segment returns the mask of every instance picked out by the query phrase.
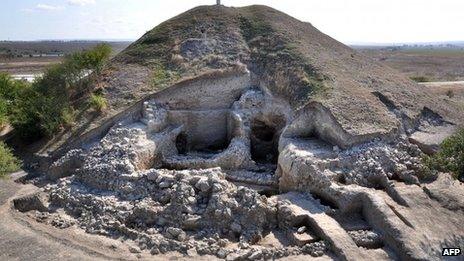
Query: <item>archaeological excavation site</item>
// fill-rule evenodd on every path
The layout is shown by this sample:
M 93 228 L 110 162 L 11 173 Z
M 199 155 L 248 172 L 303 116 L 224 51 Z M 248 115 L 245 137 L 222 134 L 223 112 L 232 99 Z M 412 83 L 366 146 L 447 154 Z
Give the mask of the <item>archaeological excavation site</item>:
M 169 258 L 211 260 L 274 260 L 440 260 L 442 247 L 464 246 L 464 186 L 448 173 L 431 173 L 424 168 L 421 156 L 436 153 L 441 142 L 464 123 L 464 108 L 445 102 L 422 91 L 420 86 L 390 68 L 376 62 L 322 33 L 312 26 L 265 6 L 235 8 L 220 6 L 200 6 L 160 24 L 111 60 L 94 84 L 94 88 L 108 99 L 108 110 L 102 113 L 85 111 L 77 124 L 41 146 L 32 158 L 35 174 L 19 178 L 26 187 L 11 202 L 11 217 L 67 244 L 96 253 L 99 259 L 165 260 Z

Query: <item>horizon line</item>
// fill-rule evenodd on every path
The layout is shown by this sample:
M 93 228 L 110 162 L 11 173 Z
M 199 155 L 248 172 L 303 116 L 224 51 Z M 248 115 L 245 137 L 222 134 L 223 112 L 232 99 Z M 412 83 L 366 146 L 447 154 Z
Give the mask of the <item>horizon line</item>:
M 464 44 L 464 40 L 438 40 L 434 41 L 420 41 L 414 42 L 408 41 L 404 42 L 398 41 L 400 42 L 371 42 L 357 41 L 341 42 L 350 46 L 381 46 L 392 45 L 396 46 L 401 45 L 412 45 L 416 44 L 425 45 L 455 44 Z M 68 38 L 56 39 L 36 39 L 32 40 L 16 39 L 0 39 L 0 42 L 48 42 L 46 41 L 53 42 L 60 42 L 87 41 L 116 42 L 134 42 L 138 40 L 136 39 L 120 38 L 122 39 L 114 38 L 99 39 L 97 38 L 74 38 L 76 39 Z

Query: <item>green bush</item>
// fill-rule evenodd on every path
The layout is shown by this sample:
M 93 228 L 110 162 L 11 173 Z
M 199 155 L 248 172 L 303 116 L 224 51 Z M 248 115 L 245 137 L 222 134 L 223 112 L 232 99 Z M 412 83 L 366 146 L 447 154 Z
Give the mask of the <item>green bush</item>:
M 7 125 L 9 123 L 8 118 L 8 108 L 7 101 L 4 99 L 0 97 L 0 129 L 1 129 Z
M 16 133 L 17 134 L 26 141 L 31 141 L 39 139 L 44 136 L 51 136 L 59 127 L 61 123 L 61 116 L 63 109 L 67 107 L 67 105 L 60 98 L 44 95 L 38 92 L 32 87 L 23 89 L 21 93 L 16 100 L 12 109 L 12 113 L 9 118 L 11 124 L 14 128 Z
M 11 78 L 11 76 L 5 73 L 0 73 L 0 129 L 10 123 L 11 119 L 10 119 L 14 109 L 16 105 L 16 102 L 20 94 L 23 89 L 28 87 L 30 84 L 24 81 L 18 81 Z
M 89 79 L 83 77 L 87 74 L 92 71 L 97 74 L 101 72 L 104 64 L 109 58 L 111 53 L 111 48 L 107 44 L 102 44 L 91 50 L 76 53 L 66 57 L 63 62 L 48 69 L 41 78 L 37 79 L 33 84 L 22 86 L 18 88 L 16 81 L 7 80 L 5 90 L 13 89 L 15 94 L 8 112 L 8 119 L 19 136 L 28 141 L 33 141 L 44 137 L 51 137 L 58 131 L 63 128 L 73 124 L 75 114 L 72 105 L 71 94 L 80 92 L 87 89 L 88 85 L 92 83 Z M 106 108 L 106 100 L 95 100 L 100 109 Z M 0 122 L 1 120 L 1 102 L 0 104 Z M 0 88 L 3 81 L 0 77 Z
M 2 142 L 0 142 L 0 178 L 1 178 L 8 174 L 19 170 L 21 165 L 20 161 L 14 156 L 9 148 Z
M 108 103 L 106 99 L 100 94 L 91 94 L 89 104 L 92 109 L 100 113 L 106 110 L 108 106 Z
M 11 76 L 5 73 L 0 73 L 0 97 L 4 99 L 5 101 L 9 103 L 15 100 L 18 95 L 21 89 L 28 85 L 28 83 L 24 81 L 18 81 L 14 80 Z
M 74 65 L 79 68 L 83 68 L 95 71 L 96 73 L 100 73 L 105 63 L 109 58 L 111 54 L 112 50 L 110 44 L 100 44 L 90 50 L 73 54 L 70 58 L 71 61 L 73 61 Z
M 432 171 L 449 172 L 453 173 L 453 176 L 457 179 L 464 180 L 464 127 L 457 132 L 453 135 L 443 141 L 441 148 L 439 152 L 432 156 L 425 156 L 423 159 L 424 164 L 428 169 Z

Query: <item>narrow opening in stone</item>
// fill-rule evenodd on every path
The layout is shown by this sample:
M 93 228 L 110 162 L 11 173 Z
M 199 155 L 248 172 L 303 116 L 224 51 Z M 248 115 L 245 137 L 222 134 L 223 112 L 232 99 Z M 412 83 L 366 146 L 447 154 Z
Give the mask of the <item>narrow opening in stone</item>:
M 268 188 L 258 191 L 259 194 L 262 195 L 266 196 L 267 197 L 271 197 L 279 194 L 279 190 L 277 188 L 273 188 L 272 187 Z
M 337 204 L 335 202 L 328 198 L 314 193 L 311 193 L 313 197 L 314 198 L 318 200 L 322 205 L 327 206 L 334 210 L 337 210 L 338 208 Z
M 176 147 L 178 151 L 179 154 L 186 154 L 187 152 L 187 136 L 186 134 L 182 132 L 176 138 Z
M 278 157 L 278 145 L 281 127 L 283 120 L 277 117 L 270 123 L 257 119 L 254 119 L 251 123 L 251 151 L 252 159 L 257 162 L 266 164 L 267 163 L 276 164 Z

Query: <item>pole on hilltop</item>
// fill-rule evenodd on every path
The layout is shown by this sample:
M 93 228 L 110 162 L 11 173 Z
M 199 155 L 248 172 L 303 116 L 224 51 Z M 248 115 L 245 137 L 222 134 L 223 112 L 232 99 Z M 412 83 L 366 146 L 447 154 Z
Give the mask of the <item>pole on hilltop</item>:
M 216 0 L 217 4 L 217 5 L 221 5 L 221 0 Z

